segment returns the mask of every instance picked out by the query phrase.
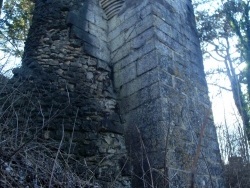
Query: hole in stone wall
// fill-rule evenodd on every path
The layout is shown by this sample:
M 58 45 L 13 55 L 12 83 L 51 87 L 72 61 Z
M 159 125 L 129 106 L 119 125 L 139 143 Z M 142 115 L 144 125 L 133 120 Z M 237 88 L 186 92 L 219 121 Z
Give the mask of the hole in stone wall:
M 124 1 L 125 0 L 100 0 L 101 5 L 104 10 L 106 14 L 108 19 L 110 19 L 117 14 L 118 14 L 121 9 L 122 5 L 123 7 Z

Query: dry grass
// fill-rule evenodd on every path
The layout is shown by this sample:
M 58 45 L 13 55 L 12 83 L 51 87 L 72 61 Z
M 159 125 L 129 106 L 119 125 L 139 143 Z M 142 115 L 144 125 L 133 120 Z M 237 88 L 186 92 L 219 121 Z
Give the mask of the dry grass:
M 23 94 L 19 91 L 19 87 L 21 87 L 22 83 L 8 83 L 8 79 L 1 75 L 0 80 L 0 188 L 19 187 L 95 187 L 99 187 L 93 183 L 93 179 L 90 174 L 94 175 L 85 164 L 81 164 L 70 152 L 66 152 L 62 149 L 64 138 L 64 125 L 62 120 L 61 128 L 62 133 L 61 141 L 59 142 L 46 136 L 47 135 L 46 128 L 50 121 L 60 114 L 59 111 L 48 119 L 45 118 L 42 107 L 38 107 L 39 111 L 38 115 L 42 123 L 39 125 L 34 124 L 33 118 L 38 118 L 33 116 L 34 105 L 31 100 L 26 100 L 32 97 L 27 94 Z M 82 174 L 76 173 L 76 167 L 86 169 Z M 23 108 L 31 110 L 24 112 Z M 86 173 L 88 174 L 86 179 Z M 25 105 L 23 102 L 24 99 Z
M 11 83 L 13 87 L 9 86 L 8 79 L 0 74 L 0 188 L 19 187 L 81 187 L 85 188 L 90 187 L 96 188 L 101 187 L 95 182 L 94 174 L 85 163 L 81 163 L 70 152 L 70 148 L 67 153 L 63 148 L 64 134 L 64 121 L 61 122 L 61 140 L 57 141 L 47 136 L 46 128 L 50 121 L 60 115 L 60 110 L 48 118 L 43 114 L 43 110 L 41 106 L 37 107 L 41 125 L 34 125 L 32 111 L 34 108 L 32 101 L 27 99 L 32 98 L 29 93 L 23 94 L 19 91 L 19 87 L 21 87 L 23 83 Z M 233 188 L 245 188 L 250 187 L 249 146 L 241 126 L 234 129 L 238 131 L 233 134 L 229 134 L 228 127 L 221 127 L 219 131 L 221 150 L 224 159 L 235 157 L 240 159 L 225 165 L 225 173 L 228 187 Z M 144 187 L 156 187 L 157 182 L 155 182 L 154 171 L 163 176 L 165 188 L 170 186 L 171 177 L 168 177 L 168 168 L 166 164 L 163 173 L 151 167 L 150 161 L 146 154 L 141 161 L 145 160 L 149 169 L 144 169 L 143 164 L 141 167 L 144 174 L 140 179 L 144 182 Z M 206 124 L 206 120 L 204 120 L 201 131 L 195 156 L 193 160 L 192 170 L 193 174 L 190 180 L 191 187 L 195 187 L 193 178 L 196 172 L 197 166 L 197 160 L 200 155 L 200 151 L 199 147 L 203 138 L 204 131 Z M 146 150 L 141 134 L 137 127 L 142 151 L 141 152 L 145 154 Z M 85 170 L 80 173 L 75 170 L 80 167 Z M 30 109 L 30 111 L 22 112 L 24 104 L 26 109 Z M 169 146 L 166 143 L 166 152 Z M 22 102 L 25 97 L 25 104 Z M 71 142 L 74 135 L 72 134 Z M 70 147 L 73 144 L 69 143 Z

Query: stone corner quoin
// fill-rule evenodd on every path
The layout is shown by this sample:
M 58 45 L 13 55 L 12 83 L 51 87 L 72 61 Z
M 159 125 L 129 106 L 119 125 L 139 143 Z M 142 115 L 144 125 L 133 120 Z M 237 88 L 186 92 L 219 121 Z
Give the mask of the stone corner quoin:
M 222 166 L 215 128 L 211 114 L 211 106 L 208 96 L 208 91 L 203 68 L 202 56 L 196 30 L 192 5 L 190 0 L 146 0 L 142 1 L 128 0 L 35 0 L 35 9 L 32 23 L 25 48 L 22 67 L 15 70 L 13 80 L 26 81 L 23 85 L 23 92 L 30 91 L 44 113 L 50 115 L 51 107 L 63 111 L 51 121 L 47 129 L 51 132 L 51 138 L 60 140 L 62 132 L 59 125 L 64 122 L 66 134 L 65 142 L 71 138 L 72 132 L 74 132 L 73 142 L 75 147 L 71 150 L 72 154 L 85 161 L 91 173 L 85 176 L 94 176 L 94 181 L 101 187 L 110 187 L 133 188 L 149 186 L 162 187 L 188 187 L 193 179 L 196 187 L 210 187 L 221 188 L 225 186 L 222 175 Z M 200 151 L 197 158 L 197 151 L 200 146 Z M 70 147 L 65 143 L 65 148 Z M 37 122 L 41 122 L 38 117 Z

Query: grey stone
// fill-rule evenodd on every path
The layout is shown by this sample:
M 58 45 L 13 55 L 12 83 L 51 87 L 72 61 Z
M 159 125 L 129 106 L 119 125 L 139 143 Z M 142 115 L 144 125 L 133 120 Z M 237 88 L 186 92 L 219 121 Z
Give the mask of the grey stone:
M 117 72 L 114 73 L 114 77 L 115 79 L 114 84 L 116 88 L 118 88 L 128 82 L 136 78 L 136 64 L 132 64 L 125 67 Z
M 150 70 L 151 69 L 155 68 L 159 63 L 159 59 L 157 53 L 156 55 L 156 51 L 153 51 L 147 54 L 143 57 L 141 59 L 137 60 L 137 75 L 143 74 L 144 73 Z
M 75 169 L 69 164 L 71 170 L 77 170 L 76 174 L 92 180 L 97 185 L 104 188 L 115 187 L 123 188 L 142 187 L 146 184 L 155 187 L 167 187 L 165 179 L 169 180 L 169 187 L 188 187 L 190 183 L 191 171 L 202 125 L 207 122 L 201 144 L 202 154 L 197 163 L 197 172 L 194 176 L 195 187 L 213 184 L 215 188 L 224 188 L 222 170 L 216 132 L 211 115 L 211 109 L 202 61 L 202 57 L 196 30 L 194 17 L 190 0 L 169 1 L 163 0 L 147 0 L 143 1 L 127 0 L 123 2 L 119 0 L 109 1 L 101 6 L 99 0 L 55 0 L 53 1 L 40 1 L 35 8 L 31 30 L 26 43 L 22 67 L 14 71 L 15 76 L 7 82 L 13 85 L 3 87 L 0 100 L 3 110 L 9 110 L 8 104 L 12 104 L 12 109 L 16 110 L 17 115 L 13 120 L 12 112 L 6 113 L 6 117 L 9 121 L 0 120 L 2 124 L 9 122 L 8 126 L 14 126 L 17 121 L 20 126 L 32 123 L 31 129 L 38 130 L 44 125 L 44 120 L 49 122 L 44 131 L 49 131 L 48 141 L 52 138 L 60 144 L 64 132 L 64 137 L 61 149 L 70 156 L 74 156 L 80 162 Z M 107 12 L 114 3 L 123 6 L 117 7 L 116 12 Z M 9 100 L 13 93 L 21 99 L 14 103 Z M 143 177 L 144 181 L 135 177 Z M 85 163 L 84 168 L 80 163 Z
M 94 78 L 94 76 L 92 72 L 87 72 L 86 77 L 89 81 L 90 80 Z
M 111 70 L 107 62 L 106 62 L 99 60 L 97 64 L 97 68 L 100 69 L 102 69 L 106 71 L 111 72 Z

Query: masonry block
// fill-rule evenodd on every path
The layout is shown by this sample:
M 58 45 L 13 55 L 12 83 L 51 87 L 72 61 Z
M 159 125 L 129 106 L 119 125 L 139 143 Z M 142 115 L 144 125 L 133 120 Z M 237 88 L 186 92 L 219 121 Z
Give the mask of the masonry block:
M 17 83 L 25 79 L 24 84 L 20 88 L 20 98 L 22 93 L 32 92 L 32 97 L 25 97 L 22 102 L 28 106 L 21 110 L 19 104 L 13 104 L 21 115 L 17 117 L 25 117 L 24 112 L 29 111 L 34 118 L 33 125 L 42 127 L 43 118 L 39 116 L 42 107 L 45 118 L 55 117 L 45 129 L 51 133 L 51 138 L 60 142 L 63 132 L 60 125 L 65 125 L 65 133 L 64 150 L 68 152 L 70 147 L 68 142 L 72 139 L 75 145 L 70 155 L 74 155 L 80 161 L 84 161 L 85 167 L 81 167 L 76 174 L 80 176 L 84 173 L 84 178 L 92 181 L 87 187 L 120 188 L 141 188 L 146 186 L 164 188 L 189 187 L 194 180 L 195 187 L 209 187 L 220 188 L 224 187 L 221 162 L 215 127 L 211 115 L 211 109 L 202 61 L 202 56 L 197 35 L 192 7 L 190 0 L 146 0 L 142 1 L 128 0 L 69 0 L 63 4 L 61 0 L 48 1 L 35 0 L 36 5 L 31 30 L 26 43 L 22 68 L 16 70 L 12 82 Z M 202 141 L 198 161 L 194 163 L 200 138 Z M 32 109 L 28 104 L 27 99 L 32 100 Z M 60 113 L 54 117 L 53 110 Z M 72 131 L 76 136 L 71 139 Z
M 159 58 L 155 49 L 154 51 L 150 52 L 142 57 L 143 58 L 138 59 L 136 63 L 137 67 L 136 66 L 137 70 L 137 75 L 140 75 L 158 66 L 159 62 Z
M 114 73 L 114 77 L 115 81 L 114 83 L 116 88 L 118 88 L 132 80 L 136 78 L 136 64 L 131 64 L 126 67 L 125 67 L 117 72 Z
M 125 97 L 130 95 L 158 81 L 159 81 L 158 74 L 158 69 L 156 68 L 149 71 L 130 82 L 126 84 L 124 84 L 121 88 L 121 97 Z

